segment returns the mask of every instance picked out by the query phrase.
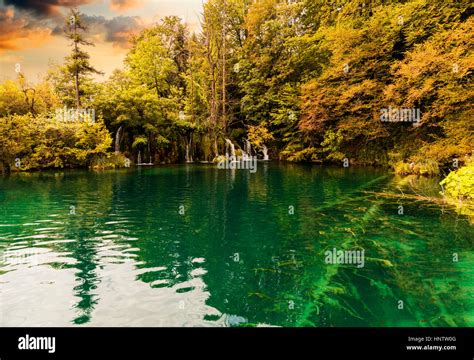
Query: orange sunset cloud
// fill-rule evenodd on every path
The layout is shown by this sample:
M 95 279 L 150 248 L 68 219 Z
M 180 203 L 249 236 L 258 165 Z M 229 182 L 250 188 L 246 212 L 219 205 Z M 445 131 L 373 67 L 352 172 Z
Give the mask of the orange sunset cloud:
M 143 0 L 111 0 L 110 7 L 111 10 L 118 12 L 124 12 L 132 8 L 138 7 L 139 6 L 143 4 Z
M 51 37 L 52 30 L 38 22 L 35 22 L 25 17 L 17 18 L 13 8 L 0 8 L 0 52 L 3 52 L 7 50 L 17 50 L 26 48 L 39 47 L 48 41 Z

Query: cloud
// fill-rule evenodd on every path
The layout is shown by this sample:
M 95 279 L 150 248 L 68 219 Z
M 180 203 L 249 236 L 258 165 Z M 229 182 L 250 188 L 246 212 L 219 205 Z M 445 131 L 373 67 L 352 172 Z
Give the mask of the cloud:
M 131 35 L 139 32 L 145 28 L 145 25 L 143 21 L 140 17 L 129 17 L 119 16 L 121 17 L 116 17 L 108 21 L 106 25 L 105 40 L 113 43 L 118 46 L 123 47 L 129 47 L 129 40 Z
M 0 7 L 0 54 L 10 50 L 12 51 L 40 47 L 45 43 L 52 40 L 53 36 L 63 37 L 64 24 L 65 22 L 64 15 L 42 17 L 30 11 L 16 9 L 11 6 L 6 7 Z M 129 48 L 129 40 L 132 34 L 136 34 L 146 27 L 144 20 L 137 16 L 119 16 L 109 19 L 103 16 L 83 15 L 83 21 L 87 28 L 85 36 L 97 45 L 101 43 L 110 43 L 115 47 L 119 49 L 125 49 Z M 69 1 L 59 0 L 62 4 Z
M 34 12 L 37 15 L 59 15 L 61 7 L 71 8 L 96 2 L 99 0 L 4 0 L 5 5 L 11 5 L 18 9 Z M 109 8 L 113 11 L 120 12 L 124 12 L 128 10 L 139 6 L 143 4 L 143 0 L 110 0 Z
M 15 11 L 13 7 L 6 7 L 4 8 L 0 8 L 0 53 L 9 50 L 17 50 L 34 47 L 39 47 L 49 40 L 52 30 L 43 22 L 35 19 L 29 16 L 18 15 Z
M 143 0 L 111 0 L 110 5 L 110 9 L 117 12 L 123 12 L 135 7 L 137 7 L 143 4 Z
M 31 11 L 38 15 L 60 15 L 60 7 L 76 7 L 87 4 L 93 1 L 89 0 L 4 0 L 5 5 L 11 5 L 15 6 L 15 8 L 24 10 Z
M 129 40 L 131 35 L 139 32 L 145 28 L 145 23 L 139 16 L 120 16 L 108 19 L 102 16 L 83 15 L 83 23 L 87 26 L 86 34 L 87 37 L 92 38 L 93 42 L 107 42 L 112 43 L 114 47 L 123 48 L 129 48 Z M 62 32 L 62 27 L 56 27 L 54 30 L 54 34 Z

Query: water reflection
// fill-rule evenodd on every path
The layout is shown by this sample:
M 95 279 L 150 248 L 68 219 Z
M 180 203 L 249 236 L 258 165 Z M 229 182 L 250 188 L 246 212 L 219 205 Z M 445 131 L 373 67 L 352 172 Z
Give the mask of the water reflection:
M 473 227 L 450 208 L 424 202 L 403 200 L 404 216 L 397 214 L 400 199 L 374 197 L 373 192 L 416 192 L 435 196 L 438 191 L 436 181 L 397 178 L 381 171 L 363 169 L 343 169 L 261 163 L 256 174 L 245 171 L 220 171 L 210 165 L 187 165 L 100 173 L 72 172 L 17 175 L 0 181 L 0 250 L 3 254 L 0 270 L 1 322 L 3 326 L 233 326 L 244 325 L 313 326 L 463 326 L 473 324 Z M 366 248 L 366 265 L 363 269 L 347 266 L 329 266 L 324 263 L 324 250 L 332 248 Z M 452 262 L 455 251 L 463 261 Z M 403 310 L 398 309 L 399 301 L 403 301 Z

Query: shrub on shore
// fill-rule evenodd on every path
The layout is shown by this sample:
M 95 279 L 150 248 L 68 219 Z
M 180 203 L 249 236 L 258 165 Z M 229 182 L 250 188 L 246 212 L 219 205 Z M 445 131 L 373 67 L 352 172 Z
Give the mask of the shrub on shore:
M 394 170 L 396 174 L 401 175 L 409 175 L 432 176 L 436 176 L 440 174 L 439 164 L 434 160 L 428 159 L 417 162 L 413 162 L 409 163 L 402 161 L 397 162 L 394 166 Z
M 120 153 L 116 154 L 117 153 L 110 153 L 106 154 L 102 154 L 93 158 L 89 167 L 93 170 L 105 170 L 112 169 L 125 168 L 129 167 L 131 163 L 129 159 L 124 155 Z
M 59 122 L 52 118 L 44 115 L 36 116 L 27 113 L 26 115 L 11 115 L 0 118 L 0 161 L 3 167 L 3 172 L 7 173 L 11 170 L 20 171 L 53 168 L 74 168 L 89 167 L 93 159 L 101 156 L 105 156 L 112 143 L 112 139 L 102 120 L 78 122 Z
M 449 198 L 458 200 L 461 202 L 474 202 L 474 159 L 471 159 L 466 165 L 454 171 L 450 172 L 446 178 L 439 183 L 444 189 L 444 194 Z

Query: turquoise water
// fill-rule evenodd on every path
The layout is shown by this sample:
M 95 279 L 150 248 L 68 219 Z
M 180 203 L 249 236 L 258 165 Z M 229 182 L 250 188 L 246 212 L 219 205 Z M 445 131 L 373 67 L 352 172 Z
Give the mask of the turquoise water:
M 245 170 L 219 170 L 213 165 L 182 165 L 103 172 L 72 171 L 19 174 L 0 180 L 0 325 L 5 326 L 298 326 L 474 326 L 474 226 L 448 206 L 397 195 L 418 193 L 438 197 L 438 179 L 398 178 L 383 170 L 334 168 L 261 162 L 255 175 Z M 364 249 L 364 264 L 327 264 L 324 251 Z M 383 197 L 373 193 L 393 194 Z

